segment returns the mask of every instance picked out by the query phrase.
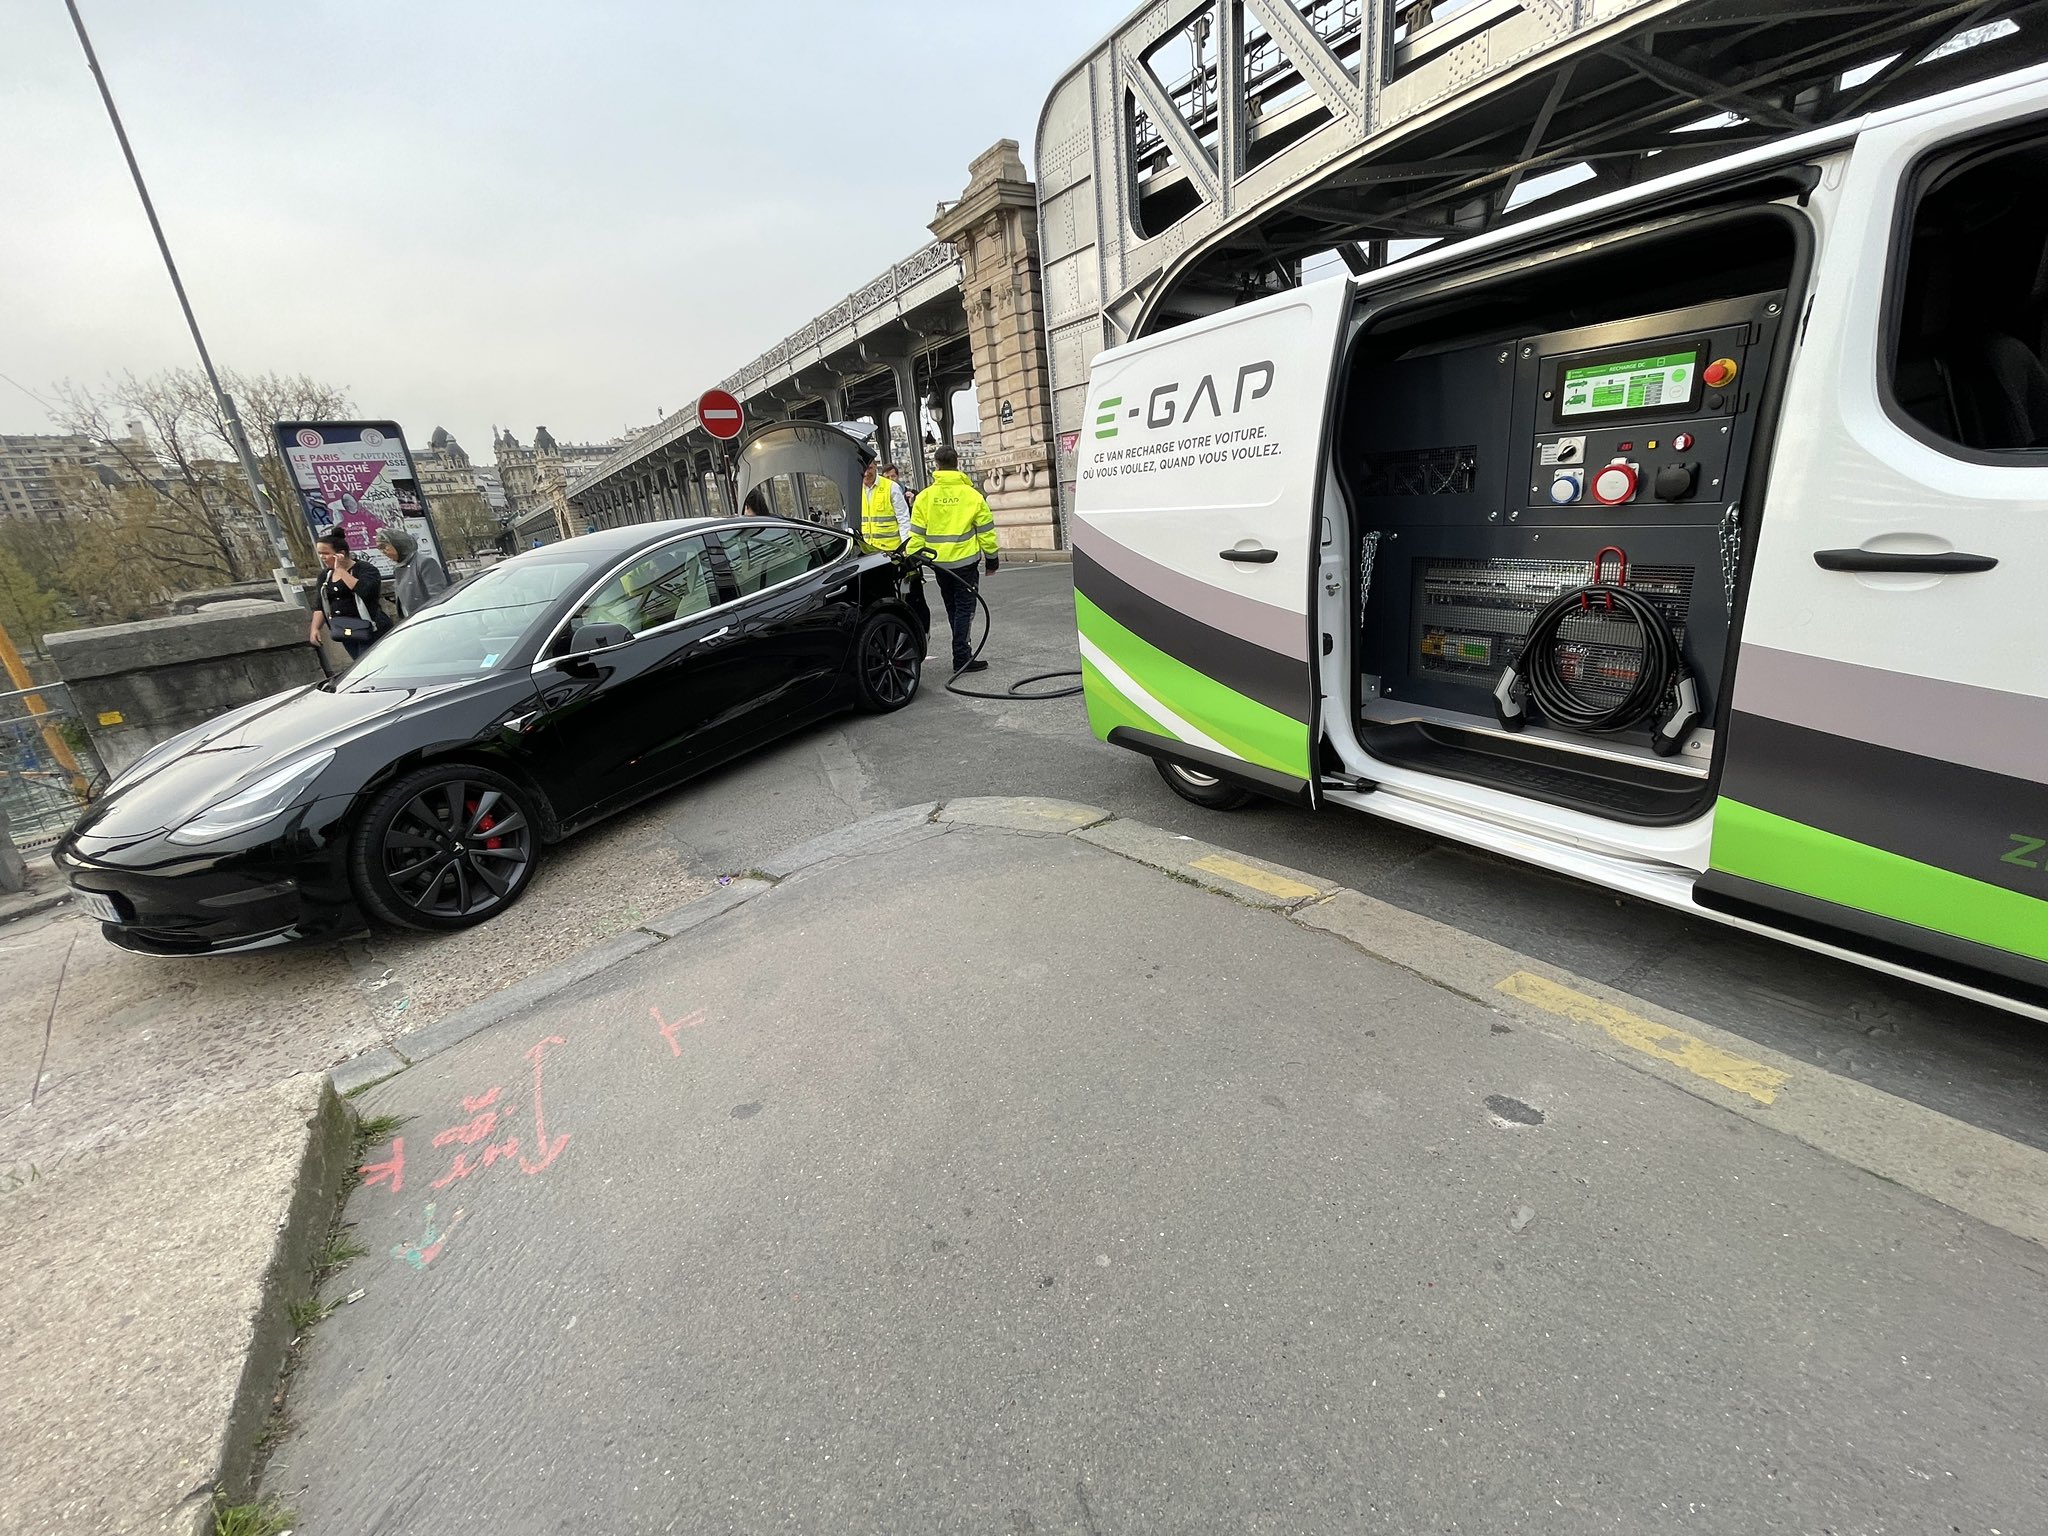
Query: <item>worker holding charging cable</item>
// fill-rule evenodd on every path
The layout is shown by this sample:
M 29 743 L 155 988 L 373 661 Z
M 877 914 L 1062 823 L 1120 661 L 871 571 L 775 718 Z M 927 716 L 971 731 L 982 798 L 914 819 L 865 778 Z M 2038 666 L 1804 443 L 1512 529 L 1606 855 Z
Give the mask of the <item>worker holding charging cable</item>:
M 974 656 L 970 638 L 982 565 L 992 575 L 999 569 L 998 549 L 992 513 L 986 500 L 959 468 L 958 453 L 951 447 L 939 447 L 934 456 L 936 471 L 932 484 L 918 495 L 911 512 L 910 535 L 904 550 L 909 556 L 927 555 L 933 563 L 952 630 L 954 674 L 984 670 L 988 664 Z
M 864 451 L 860 519 L 860 539 L 867 548 L 893 553 L 903 550 L 911 533 L 911 509 L 904 492 L 871 450 Z M 924 595 L 922 571 L 914 563 L 903 566 L 903 595 L 927 638 L 931 629 L 931 615 Z

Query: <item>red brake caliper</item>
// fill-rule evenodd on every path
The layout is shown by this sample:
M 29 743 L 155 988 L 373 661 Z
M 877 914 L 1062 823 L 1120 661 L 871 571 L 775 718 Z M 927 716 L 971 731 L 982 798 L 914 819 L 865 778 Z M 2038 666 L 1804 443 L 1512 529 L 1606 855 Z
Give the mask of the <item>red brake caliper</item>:
M 477 823 L 477 831 L 488 832 L 496 823 L 495 816 L 485 815 Z M 498 849 L 502 847 L 502 838 L 490 837 L 485 840 L 485 847 L 489 849 Z M 472 801 L 467 803 L 465 809 L 470 816 L 474 817 L 478 808 L 478 802 Z

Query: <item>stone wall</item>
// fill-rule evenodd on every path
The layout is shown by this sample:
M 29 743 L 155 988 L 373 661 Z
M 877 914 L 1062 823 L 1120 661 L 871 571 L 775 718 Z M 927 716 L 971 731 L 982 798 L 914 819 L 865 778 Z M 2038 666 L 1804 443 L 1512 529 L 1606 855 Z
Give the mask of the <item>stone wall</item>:
M 323 677 L 320 660 L 307 642 L 308 611 L 278 603 L 251 602 L 183 616 L 51 634 L 43 642 L 109 775 L 116 774 L 158 743 L 237 706 Z

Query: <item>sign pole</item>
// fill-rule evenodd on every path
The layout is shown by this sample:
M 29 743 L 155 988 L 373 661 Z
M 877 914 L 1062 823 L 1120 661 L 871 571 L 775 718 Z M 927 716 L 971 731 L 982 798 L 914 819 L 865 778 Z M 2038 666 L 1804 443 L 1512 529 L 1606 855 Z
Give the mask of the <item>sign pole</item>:
M 67 8 L 111 122 L 222 418 L 228 437 L 249 484 L 255 510 L 260 517 L 287 580 L 297 581 L 290 547 L 282 525 L 268 499 L 257 464 L 232 397 L 222 388 L 129 140 L 75 1 L 66 0 Z
M 697 413 L 700 426 L 722 445 L 721 459 L 723 464 L 726 498 L 733 514 L 738 516 L 743 510 L 738 499 L 736 443 L 745 427 L 744 408 L 735 396 L 722 388 L 705 391 L 698 401 Z

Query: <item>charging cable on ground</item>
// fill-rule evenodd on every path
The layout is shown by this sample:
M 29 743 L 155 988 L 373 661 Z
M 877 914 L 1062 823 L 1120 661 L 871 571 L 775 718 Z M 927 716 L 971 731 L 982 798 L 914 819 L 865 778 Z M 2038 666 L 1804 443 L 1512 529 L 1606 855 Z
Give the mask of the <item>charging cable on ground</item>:
M 1079 682 L 1048 691 L 1030 692 L 1021 691 L 1033 685 L 1060 679 L 1081 677 L 1080 669 L 1066 669 L 1031 675 L 1017 680 L 1002 691 L 980 690 L 962 686 L 959 680 L 967 669 L 963 667 L 955 670 L 944 686 L 946 690 L 960 696 L 996 700 L 1053 700 L 1081 694 L 1084 690 Z M 940 577 L 968 587 L 981 611 L 983 622 L 982 630 L 969 658 L 969 664 L 978 659 L 992 631 L 992 612 L 977 586 L 968 583 L 958 574 L 938 564 L 926 554 L 904 557 L 936 572 Z

